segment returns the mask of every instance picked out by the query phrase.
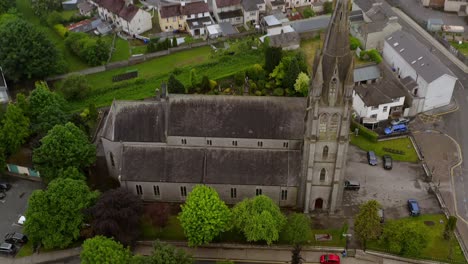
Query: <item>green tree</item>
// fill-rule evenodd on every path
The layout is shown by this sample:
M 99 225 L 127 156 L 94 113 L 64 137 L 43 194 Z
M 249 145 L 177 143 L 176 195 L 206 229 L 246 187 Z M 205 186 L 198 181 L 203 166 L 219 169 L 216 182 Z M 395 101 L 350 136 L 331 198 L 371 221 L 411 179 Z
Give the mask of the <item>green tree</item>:
M 73 74 L 69 76 L 63 81 L 63 82 L 60 87 L 60 90 L 63 95 L 65 99 L 70 100 L 82 99 L 86 97 L 88 94 L 91 88 L 86 77 L 83 75 L 77 74 Z
M 456 227 L 457 219 L 457 217 L 455 216 L 449 216 L 448 220 L 447 221 L 445 226 L 443 235 L 446 240 L 449 240 L 453 238 L 454 231 Z
M 276 204 L 268 197 L 264 195 L 260 195 L 253 198 L 244 199 L 244 200 L 236 205 L 233 209 L 233 223 L 236 229 L 241 231 L 249 242 L 254 241 L 266 241 L 268 245 L 279 239 L 279 235 L 286 221 L 286 217 L 281 212 L 277 204 Z
M 282 233 L 283 238 L 286 242 L 295 246 L 298 245 L 302 245 L 308 241 L 311 237 L 311 229 L 310 225 L 311 225 L 309 217 L 303 214 L 299 213 L 294 213 L 288 216 L 287 223 Z
M 358 238 L 362 243 L 365 250 L 367 241 L 378 238 L 381 233 L 382 228 L 381 227 L 380 218 L 378 215 L 378 211 L 381 206 L 378 202 L 374 200 L 370 200 L 360 206 L 360 210 L 358 215 L 356 217 L 354 225 L 355 231 Z
M 83 249 L 80 255 L 81 264 L 109 263 L 116 264 L 128 264 L 130 260 L 131 256 L 130 250 L 128 248 L 124 248 L 122 244 L 113 240 L 113 239 L 102 236 L 98 236 L 88 239 L 86 239 L 82 245 Z
M 282 49 L 278 47 L 271 47 L 267 46 L 265 49 L 265 70 L 269 75 L 274 70 L 281 61 L 282 57 Z
M 168 84 L 167 84 L 169 92 L 174 93 L 181 94 L 185 92 L 185 88 L 183 84 L 172 74 L 171 74 L 168 81 Z
M 10 103 L 7 108 L 6 112 L 2 120 L 2 127 L 0 132 L 2 136 L 0 138 L 7 154 L 14 154 L 20 149 L 21 145 L 25 143 L 26 139 L 30 134 L 30 122 L 29 118 L 25 116 L 21 108 L 14 104 Z
M 313 11 L 311 7 L 307 7 L 303 10 L 303 14 L 304 18 L 308 18 L 313 17 L 315 16 L 315 12 Z
M 177 47 L 178 45 L 177 40 L 178 39 L 174 36 L 172 40 L 172 45 L 173 47 Z
M 192 264 L 193 262 L 192 258 L 188 255 L 181 249 L 177 249 L 173 246 L 162 242 L 158 240 L 156 240 L 153 245 L 153 250 L 151 256 L 137 256 L 139 255 L 133 257 L 130 263 L 133 264 Z
M 22 93 L 18 93 L 16 96 L 16 106 L 18 106 L 22 111 L 26 116 L 29 112 L 29 102 L 27 97 Z
M 355 50 L 360 47 L 362 46 L 360 40 L 358 38 L 351 36 L 350 37 L 350 48 L 351 50 Z
M 294 89 L 294 85 L 297 79 L 300 72 L 300 70 L 298 62 L 296 58 L 294 56 L 290 61 L 283 80 L 283 87 L 285 88 Z
M 60 178 L 50 182 L 46 190 L 38 190 L 34 191 L 29 199 L 28 206 L 25 216 L 27 220 L 25 223 L 25 231 L 31 241 L 36 245 L 42 244 L 46 249 L 57 248 L 66 248 L 74 241 L 79 238 L 81 228 L 84 221 L 84 217 L 83 210 L 87 208 L 94 203 L 100 193 L 91 191 L 84 181 L 80 180 L 66 179 Z
M 37 16 L 41 17 L 45 16 L 53 11 L 57 11 L 62 9 L 62 1 L 60 0 L 33 0 L 35 1 L 31 1 L 31 6 L 34 12 Z
M 0 142 L 0 173 L 4 172 L 4 171 L 6 167 L 6 160 L 4 148 Z
M 328 14 L 333 12 L 333 3 L 329 1 L 325 1 L 323 5 L 324 11 L 327 15 Z
M 25 79 L 38 78 L 42 78 L 59 72 L 63 66 L 63 61 L 59 52 L 53 43 L 47 37 L 43 32 L 27 22 L 21 19 L 12 19 L 0 24 L 0 55 L 0 65 L 2 65 L 5 76 L 13 81 L 17 81 Z
M 8 12 L 8 11 L 16 6 L 16 2 L 13 0 L 0 0 L 0 15 Z
M 46 83 L 44 82 L 36 82 L 36 87 L 31 93 L 29 97 L 29 113 L 31 121 L 32 129 L 35 132 L 41 134 L 45 134 L 53 127 L 58 124 L 63 124 L 66 122 L 67 118 L 65 111 L 65 100 L 58 94 L 50 91 Z
M 195 68 L 194 68 L 190 70 L 189 81 L 190 89 L 195 89 L 199 84 L 199 78 L 198 76 Z
M 285 79 L 286 72 L 286 68 L 283 62 L 280 62 L 275 68 L 271 74 L 270 73 L 270 78 L 274 79 L 275 81 L 275 85 L 278 86 L 282 86 L 283 82 L 284 77 Z
M 294 87 L 295 91 L 303 95 L 303 96 L 307 96 L 308 94 L 310 78 L 309 77 L 306 73 L 302 72 L 298 74 L 298 76 L 294 85 Z
M 85 175 L 75 167 L 69 167 L 65 168 L 59 169 L 57 176 L 57 178 L 68 178 L 76 180 L 81 180 L 85 181 L 86 179 Z
M 41 146 L 33 151 L 33 161 L 36 167 L 47 182 L 49 182 L 56 178 L 60 169 L 65 169 L 69 167 L 74 167 L 81 170 L 93 164 L 96 158 L 95 156 L 96 152 L 95 146 L 89 142 L 85 133 L 73 124 L 70 122 L 64 125 L 57 125 L 49 131 L 47 135 L 41 140 Z
M 197 185 L 189 194 L 185 202 L 181 207 L 182 210 L 178 217 L 184 230 L 190 246 L 197 246 L 209 243 L 218 235 L 222 232 L 229 230 L 229 223 L 231 219 L 231 212 L 224 202 L 219 197 L 218 193 L 213 188 L 202 185 Z
M 428 243 L 428 239 L 427 235 L 428 231 L 426 226 L 420 222 L 399 222 L 389 220 L 383 228 L 383 232 L 380 238 L 380 242 L 387 247 L 391 251 L 403 255 L 413 256 L 417 256 L 423 249 L 425 249 Z

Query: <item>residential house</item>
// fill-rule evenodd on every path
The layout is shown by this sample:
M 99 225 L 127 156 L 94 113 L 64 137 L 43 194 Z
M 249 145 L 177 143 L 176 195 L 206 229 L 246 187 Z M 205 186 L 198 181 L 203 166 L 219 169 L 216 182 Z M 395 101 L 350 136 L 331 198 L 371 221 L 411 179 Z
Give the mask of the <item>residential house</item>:
M 187 30 L 194 36 L 200 36 L 205 34 L 204 26 L 213 24 L 209 11 L 208 4 L 204 1 L 196 1 L 192 2 L 188 2 L 174 3 L 160 6 L 158 13 L 160 26 L 162 31 Z
M 394 32 L 402 29 L 401 25 L 398 22 L 398 18 L 394 15 L 393 11 L 386 9 L 382 7 L 382 3 L 373 3 L 369 9 L 362 9 L 364 12 L 365 19 L 363 23 L 352 23 L 351 30 L 352 35 L 360 40 L 362 44 L 364 49 L 373 49 L 382 50 L 384 42 L 385 37 L 386 37 Z
M 353 109 L 365 122 L 363 123 L 375 123 L 389 119 L 389 117 L 398 117 L 402 116 L 406 93 L 403 86 L 387 65 L 380 64 L 380 68 L 378 65 L 373 65 L 355 68 L 354 73 L 354 80 L 356 85 L 353 92 Z
M 151 14 L 145 11 L 134 5 L 132 0 L 93 0 L 98 9 L 98 13 L 101 18 L 106 21 L 113 23 L 116 28 L 122 30 L 128 34 L 133 35 L 137 35 L 149 30 L 152 28 L 152 21 Z
M 109 173 L 123 187 L 147 201 L 184 202 L 192 188 L 198 184 L 203 184 L 214 188 L 226 203 L 234 204 L 246 198 L 265 194 L 281 206 L 301 208 L 306 214 L 312 210 L 335 212 L 341 208 L 344 186 L 344 178 L 349 140 L 353 78 L 353 54 L 349 47 L 348 0 L 338 0 L 323 46 L 323 52 L 316 52 L 314 63 L 309 98 L 292 97 L 221 96 L 199 95 L 166 95 L 166 85 L 162 87 L 162 97 L 157 94 L 154 100 L 140 101 L 113 101 L 100 132 L 103 149 Z
M 412 97 L 412 104 L 405 115 L 412 115 L 450 104 L 454 88 L 457 78 L 433 55 L 429 49 L 421 43 L 413 36 L 403 31 L 397 31 L 385 39 L 383 54 L 384 59 L 392 68 L 399 78 L 405 80 L 404 84 Z
M 96 7 L 88 2 L 86 1 L 85 1 L 78 4 L 77 7 L 79 11 L 80 15 L 85 16 L 91 16 L 93 11 L 97 8 Z
M 268 13 L 272 13 L 277 11 L 282 12 L 286 12 L 286 4 L 285 0 L 266 0 L 267 7 Z
M 4 77 L 2 68 L 0 66 L 0 104 L 4 105 L 8 103 L 9 102 L 8 89 L 6 81 Z
M 63 2 L 62 1 L 62 6 L 63 10 L 73 10 L 77 8 L 78 0 L 68 0 Z
M 452 12 L 461 13 L 458 15 L 466 15 L 466 10 L 468 7 L 468 0 L 445 0 L 444 5 L 444 11 L 448 12 Z
M 242 0 L 242 7 L 244 18 L 244 22 L 245 24 L 250 23 L 253 25 L 259 24 L 259 19 L 260 13 L 265 13 L 266 11 L 266 4 L 264 0 Z
M 236 25 L 244 23 L 244 15 L 241 3 L 243 0 L 213 0 L 213 12 L 216 19 L 218 23 L 224 22 L 228 22 L 232 24 L 232 25 Z
M 298 49 L 300 46 L 300 38 L 299 33 L 298 33 L 293 30 L 289 32 L 287 32 L 281 31 L 280 34 L 277 34 L 269 36 L 270 40 L 269 45 L 272 47 L 280 47 L 284 50 L 291 50 Z

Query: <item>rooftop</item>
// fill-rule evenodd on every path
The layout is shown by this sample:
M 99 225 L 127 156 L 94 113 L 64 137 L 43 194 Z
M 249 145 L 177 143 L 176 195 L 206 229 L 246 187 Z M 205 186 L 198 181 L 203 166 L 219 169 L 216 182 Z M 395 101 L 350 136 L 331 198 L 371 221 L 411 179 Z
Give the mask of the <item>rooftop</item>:
M 124 0 L 95 0 L 95 3 L 100 6 L 108 10 L 112 13 L 117 15 L 127 21 L 131 21 L 136 14 L 139 10 L 139 9 L 136 5 L 131 4 L 127 6 Z
M 202 17 L 190 19 L 187 19 L 187 24 L 190 29 L 197 29 L 202 28 L 206 25 L 210 25 L 213 24 L 213 21 L 211 17 L 209 16 L 207 17 Z
M 263 0 L 243 0 L 242 3 L 242 5 L 245 11 L 254 11 L 258 10 L 258 5 L 261 4 L 265 4 L 265 1 Z
M 226 7 L 230 6 L 239 5 L 241 4 L 241 0 L 215 0 L 216 2 L 216 6 L 219 8 Z
M 330 15 L 325 15 L 323 16 L 319 16 L 304 20 L 297 20 L 292 22 L 291 25 L 293 27 L 295 31 L 299 33 L 315 31 L 327 28 L 331 18 Z
M 209 12 L 209 8 L 208 4 L 203 1 L 197 1 L 193 2 L 188 2 L 184 4 L 186 5 L 181 5 L 181 3 L 173 3 L 165 5 L 160 6 L 160 14 L 162 18 L 167 18 L 176 16 L 180 16 L 184 15 L 188 16 L 196 14 Z
M 354 82 L 358 82 L 370 80 L 377 79 L 381 77 L 381 73 L 379 67 L 376 65 L 372 65 L 370 66 L 362 67 L 354 69 Z
M 227 19 L 239 17 L 243 17 L 243 13 L 242 13 L 241 9 L 236 9 L 238 10 L 234 10 L 225 12 L 221 12 L 218 14 L 220 19 L 225 20 L 223 19 Z

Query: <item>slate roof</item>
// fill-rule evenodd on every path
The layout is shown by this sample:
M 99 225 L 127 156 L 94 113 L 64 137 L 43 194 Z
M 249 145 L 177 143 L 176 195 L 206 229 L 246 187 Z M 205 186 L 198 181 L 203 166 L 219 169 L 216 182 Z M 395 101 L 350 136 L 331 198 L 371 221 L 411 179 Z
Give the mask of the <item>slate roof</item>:
M 380 77 L 381 73 L 378 66 L 377 65 L 373 65 L 371 66 L 356 68 L 354 70 L 354 82 L 357 82 L 370 80 L 377 79 Z
M 219 8 L 226 7 L 230 6 L 239 5 L 241 4 L 241 0 L 216 0 L 216 6 Z
M 304 122 L 306 103 L 306 98 L 300 98 L 240 96 L 178 95 L 171 95 L 169 107 L 169 121 L 167 134 L 173 136 L 211 137 L 232 138 L 252 138 L 275 139 L 303 139 Z
M 210 25 L 213 24 L 213 21 L 211 17 L 209 16 L 207 17 L 202 17 L 190 19 L 186 19 L 188 20 L 186 21 L 189 28 L 190 29 L 197 29 L 202 28 L 206 25 Z
M 188 16 L 201 13 L 209 12 L 209 8 L 208 4 L 203 1 L 195 1 L 197 2 L 192 2 L 186 3 L 184 7 L 179 3 L 166 5 L 162 5 L 160 8 L 160 14 L 162 18 L 167 18 L 176 16 L 180 16 L 184 15 Z
M 124 0 L 95 0 L 95 3 L 100 6 L 108 10 L 112 13 L 117 15 L 127 21 L 131 21 L 133 18 L 137 13 L 139 9 L 139 8 L 132 4 L 128 6 L 127 7 Z
M 246 11 L 256 11 L 258 10 L 258 6 L 257 5 L 261 4 L 265 4 L 265 1 L 263 0 L 243 0 L 242 3 L 243 9 Z
M 274 35 L 269 36 L 270 40 L 270 46 L 275 47 L 287 47 L 300 44 L 300 38 L 299 33 L 298 33 L 294 31 L 292 32 L 284 32 L 280 34 Z
M 215 184 L 252 185 L 298 186 L 301 166 L 301 152 L 297 150 L 236 149 L 214 148 L 187 148 L 151 145 L 138 145 L 125 144 L 123 148 L 122 167 L 120 172 L 122 179 L 126 181 L 192 183 Z
M 220 19 L 224 20 L 225 19 L 240 17 L 243 17 L 243 14 L 241 10 L 239 9 L 236 10 L 224 12 L 221 12 L 218 14 Z
M 325 16 L 320 16 L 305 20 L 298 20 L 294 21 L 291 23 L 291 27 L 293 27 L 295 31 L 299 33 L 310 32 L 328 28 L 327 27 L 330 22 L 331 16 L 327 15 Z
M 226 36 L 231 35 L 238 33 L 234 26 L 228 22 L 222 22 L 218 24 L 220 29 L 221 29 L 222 33 Z
M 385 39 L 391 48 L 401 55 L 401 56 L 426 82 L 430 83 L 445 74 L 452 76 L 447 68 L 439 61 L 433 55 L 426 46 L 421 43 L 413 36 L 403 31 L 396 31 Z

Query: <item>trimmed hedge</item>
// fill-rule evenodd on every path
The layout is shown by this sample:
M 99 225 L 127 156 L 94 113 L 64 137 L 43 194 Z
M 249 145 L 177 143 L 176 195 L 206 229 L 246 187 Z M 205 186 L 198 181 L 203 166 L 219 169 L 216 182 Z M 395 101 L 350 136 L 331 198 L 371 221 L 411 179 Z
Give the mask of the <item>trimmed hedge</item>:
M 355 129 L 358 128 L 358 135 L 360 135 L 372 142 L 377 142 L 378 136 L 379 135 L 375 132 L 369 129 L 358 123 L 354 120 L 351 120 L 351 132 L 354 133 Z

